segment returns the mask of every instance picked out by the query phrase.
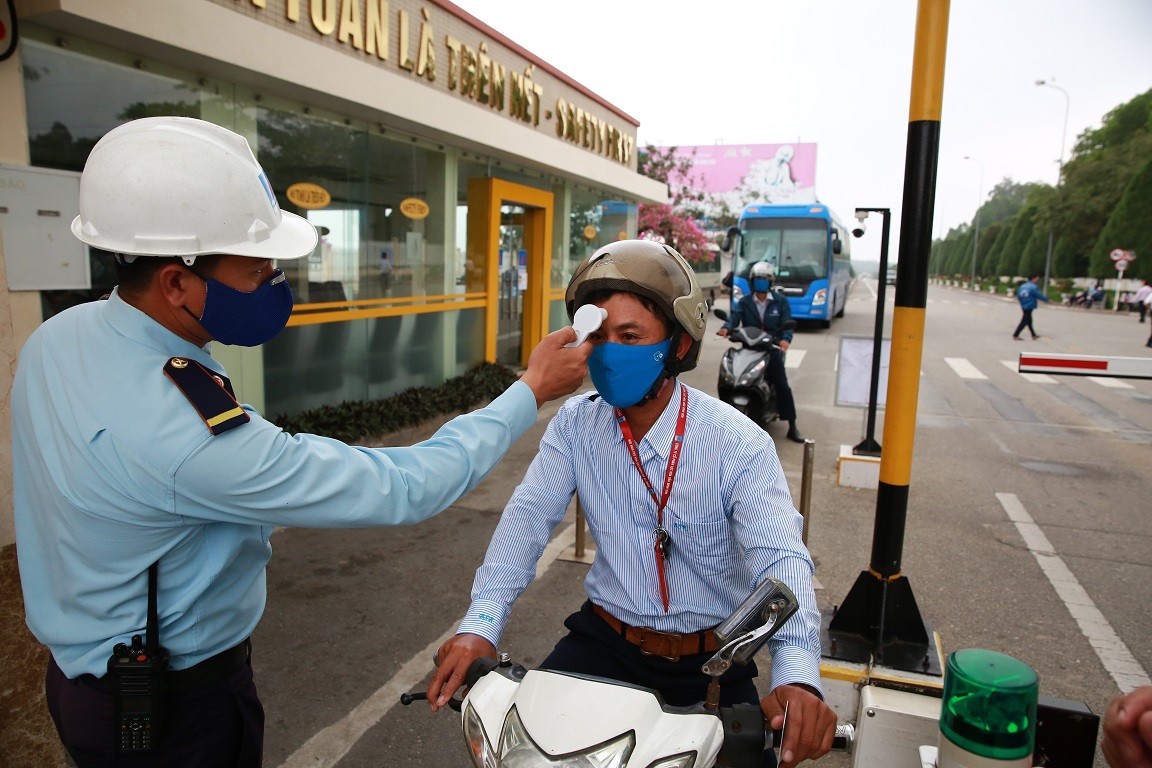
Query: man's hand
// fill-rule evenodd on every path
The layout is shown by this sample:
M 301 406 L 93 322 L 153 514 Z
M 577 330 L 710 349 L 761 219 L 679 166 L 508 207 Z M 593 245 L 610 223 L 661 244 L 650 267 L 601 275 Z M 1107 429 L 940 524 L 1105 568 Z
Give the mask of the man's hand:
M 814 693 L 804 686 L 797 684 L 785 684 L 777 687 L 766 697 L 761 700 L 761 709 L 770 728 L 777 730 L 785 725 L 784 711 L 787 704 L 787 723 L 779 749 L 780 768 L 792 768 L 802 761 L 821 757 L 831 749 L 837 720 L 835 713 Z
M 486 639 L 478 635 L 465 633 L 452 637 L 442 645 L 436 655 L 437 671 L 430 682 L 427 691 L 427 697 L 431 710 L 435 712 L 447 705 L 450 698 L 463 684 L 467 673 L 473 661 L 481 657 L 497 658 L 497 652 L 494 646 Z
M 717 335 L 723 337 L 721 338 L 725 338 L 729 335 L 729 331 L 726 326 L 722 326 L 717 332 Z
M 781 351 L 786 351 L 790 348 L 790 343 L 786 340 L 781 340 L 777 345 Z
M 572 349 L 563 346 L 576 340 L 577 336 L 572 327 L 565 327 L 546 336 L 531 353 L 526 370 L 520 378 L 534 391 L 538 409 L 546 402 L 574 392 L 584 381 L 588 374 L 587 360 L 594 346 L 587 341 Z
M 1152 768 L 1152 686 L 1143 686 L 1127 694 L 1115 697 L 1110 703 L 1105 713 L 1102 730 L 1104 734 L 1101 746 L 1102 752 L 1109 765 L 1115 768 Z

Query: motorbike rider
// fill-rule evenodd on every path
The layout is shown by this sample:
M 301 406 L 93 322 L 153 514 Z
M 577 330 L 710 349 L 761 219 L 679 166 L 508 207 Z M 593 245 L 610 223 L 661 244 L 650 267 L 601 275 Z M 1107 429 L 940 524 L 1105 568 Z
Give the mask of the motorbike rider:
M 727 337 L 730 331 L 742 325 L 759 328 L 772 335 L 785 323 L 791 320 L 791 311 L 786 297 L 770 289 L 774 276 L 774 270 L 770 262 L 760 261 L 752 265 L 750 272 L 752 293 L 741 298 L 726 322 L 716 333 L 722 337 Z M 779 417 L 790 425 L 786 435 L 790 441 L 800 443 L 805 440 L 795 425 L 797 417 L 793 395 L 787 379 L 783 354 L 788 348 L 793 337 L 792 330 L 784 330 L 778 343 L 779 350 L 771 349 L 765 373 L 776 392 Z
M 704 700 L 709 679 L 700 668 L 719 648 L 713 630 L 769 575 L 791 586 L 802 608 L 770 639 L 773 690 L 761 700 L 754 685 L 755 665 L 735 666 L 721 679 L 721 705 L 759 702 L 766 719 L 777 729 L 789 710 L 780 756 L 785 768 L 829 751 L 837 717 L 821 698 L 819 620 L 812 584 L 813 563 L 801 537 L 802 525 L 771 439 L 759 426 L 709 394 L 685 386 L 676 376 L 695 367 L 706 324 L 707 305 L 692 270 L 675 250 L 652 241 L 632 240 L 605 246 L 579 264 L 565 294 L 568 316 L 587 303 L 608 310 L 602 326 L 588 338 L 595 344 L 588 369 L 598 392 L 570 397 L 549 424 L 536 456 L 507 505 L 474 582 L 471 605 L 455 636 L 440 647 L 427 693 L 433 711 L 446 705 L 476 658 L 493 656 L 514 602 L 535 577 L 537 562 L 577 492 L 598 551 L 585 583 L 588 600 L 564 622 L 569 631 L 540 666 L 545 669 L 594 675 L 654 689 L 672 706 L 688 706 Z

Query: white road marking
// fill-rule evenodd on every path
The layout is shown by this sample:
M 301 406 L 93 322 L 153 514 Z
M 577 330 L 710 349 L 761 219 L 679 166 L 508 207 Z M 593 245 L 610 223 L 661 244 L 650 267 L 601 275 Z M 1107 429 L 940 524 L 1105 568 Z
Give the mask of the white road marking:
M 1039 373 L 1020 373 L 1018 370 L 1018 361 L 1006 360 L 1001 360 L 1002 364 L 1014 372 L 1016 372 L 1027 381 L 1035 383 L 1053 384 L 1058 383 L 1056 379 L 1047 374 Z
M 399 701 L 400 695 L 421 684 L 430 670 L 431 660 L 442 644 L 455 635 L 461 616 L 445 632 L 403 665 L 395 675 L 339 721 L 324 728 L 314 735 L 283 762 L 280 768 L 334 768 L 368 730 L 377 724 Z M 548 569 L 575 535 L 575 523 L 549 543 L 537 565 L 537 579 Z
M 1133 386 L 1124 381 L 1114 378 L 1091 376 L 1084 377 L 1085 378 L 1107 388 L 1126 389 L 1133 389 Z
M 806 354 L 807 350 L 798 350 L 790 347 L 785 357 L 785 367 L 788 369 L 795 369 L 799 368 Z
M 988 377 L 982 373 L 969 361 L 965 358 L 961 358 L 945 357 L 944 360 L 961 378 L 973 380 L 986 380 Z
M 1107 621 L 1075 577 L 1058 555 L 1042 530 L 1036 525 L 1015 494 L 997 492 L 996 496 L 1060 598 L 1097 654 L 1106 670 L 1116 682 L 1121 692 L 1125 693 L 1150 683 L 1149 677 Z

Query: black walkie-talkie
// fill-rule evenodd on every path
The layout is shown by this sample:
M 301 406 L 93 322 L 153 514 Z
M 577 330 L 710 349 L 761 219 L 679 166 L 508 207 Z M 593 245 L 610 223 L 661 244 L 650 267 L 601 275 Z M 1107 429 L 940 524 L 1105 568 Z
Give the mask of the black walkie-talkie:
M 148 614 L 146 628 L 146 644 L 142 644 L 140 635 L 132 636 L 132 644 L 117 643 L 108 662 L 108 671 L 115 695 L 117 710 L 116 724 L 120 752 L 135 752 L 152 750 L 158 745 L 161 732 L 166 674 L 169 660 L 167 652 L 159 646 L 156 598 L 157 563 L 149 568 Z

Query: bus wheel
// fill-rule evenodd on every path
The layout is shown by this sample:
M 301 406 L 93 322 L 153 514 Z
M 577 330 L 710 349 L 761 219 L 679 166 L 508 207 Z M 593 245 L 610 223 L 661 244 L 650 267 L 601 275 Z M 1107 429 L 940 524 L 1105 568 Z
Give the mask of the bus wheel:
M 831 326 L 831 320 L 819 320 L 819 327 L 823 329 L 829 329 Z

